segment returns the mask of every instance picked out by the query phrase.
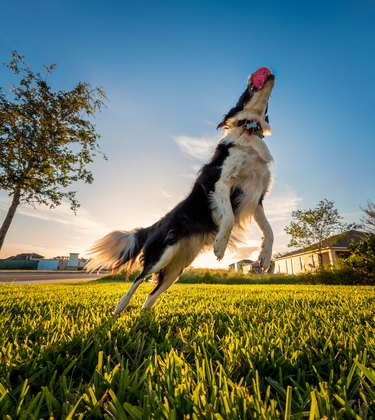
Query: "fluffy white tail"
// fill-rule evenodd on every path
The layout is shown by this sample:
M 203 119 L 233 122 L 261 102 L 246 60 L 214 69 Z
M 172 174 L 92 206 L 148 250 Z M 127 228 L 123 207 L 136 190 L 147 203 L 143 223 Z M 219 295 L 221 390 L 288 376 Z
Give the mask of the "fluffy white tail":
M 124 231 L 114 231 L 108 234 L 96 242 L 89 250 L 90 255 L 90 259 L 84 268 L 88 271 L 98 271 L 102 269 L 116 271 L 122 268 L 130 268 L 136 258 L 139 254 L 143 246 L 137 239 L 137 234 L 138 230 L 128 232 Z

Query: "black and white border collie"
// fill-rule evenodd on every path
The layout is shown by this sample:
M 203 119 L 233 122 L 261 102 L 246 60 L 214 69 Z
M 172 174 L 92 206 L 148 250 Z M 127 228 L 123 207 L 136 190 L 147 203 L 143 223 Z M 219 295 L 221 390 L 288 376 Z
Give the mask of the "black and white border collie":
M 121 299 L 113 313 L 118 314 L 126 308 L 133 294 L 146 277 L 153 274 L 156 286 L 148 295 L 142 309 L 151 308 L 159 296 L 173 284 L 185 268 L 190 265 L 198 254 L 211 245 L 218 260 L 222 259 L 228 245 L 234 246 L 239 237 L 238 232 L 248 225 L 249 220 L 254 219 L 262 234 L 262 240 L 259 263 L 264 272 L 269 268 L 273 242 L 273 233 L 264 213 L 262 201 L 270 182 L 269 164 L 273 160 L 263 138 L 271 133 L 267 113 L 268 101 L 276 78 L 268 68 L 262 67 L 249 77 L 246 89 L 239 99 L 235 107 L 230 110 L 218 127 L 224 129 L 224 136 L 220 141 L 209 163 L 202 167 L 189 195 L 172 210 L 152 226 L 126 231 L 114 231 L 99 240 L 91 249 L 91 258 L 86 267 L 90 271 L 105 269 L 110 269 L 115 272 L 124 269 L 129 273 L 136 267 L 140 272 L 125 295 Z

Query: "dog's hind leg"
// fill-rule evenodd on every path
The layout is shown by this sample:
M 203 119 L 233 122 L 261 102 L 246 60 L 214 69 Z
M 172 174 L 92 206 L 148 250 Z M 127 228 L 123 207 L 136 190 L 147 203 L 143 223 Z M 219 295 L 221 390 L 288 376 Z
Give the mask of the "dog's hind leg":
M 263 207 L 261 200 L 258 205 L 254 214 L 254 219 L 262 235 L 262 239 L 261 250 L 258 259 L 263 272 L 268 270 L 270 263 L 271 259 L 273 242 L 274 238 L 272 229 L 265 215 Z
M 149 293 L 147 297 L 145 302 L 142 307 L 142 311 L 151 308 L 161 294 L 165 291 L 176 281 L 178 277 L 181 273 L 184 267 L 174 264 L 167 267 L 159 273 L 159 277 L 157 286 Z
M 158 250 L 157 249 L 155 253 L 155 246 L 149 245 L 144 251 L 144 268 L 141 274 L 139 274 L 125 295 L 123 296 L 113 312 L 114 316 L 118 314 L 126 308 L 129 303 L 132 296 L 144 279 L 147 276 L 152 273 L 167 273 L 171 270 L 166 271 L 167 267 L 173 267 L 173 260 L 175 253 L 175 246 L 168 246 L 162 251 Z M 177 278 L 179 271 L 174 278 L 174 280 Z M 164 287 L 159 294 L 166 289 Z M 155 301 L 156 299 L 160 295 L 156 295 Z M 172 281 L 170 284 L 174 283 Z
M 125 295 L 123 295 L 121 299 L 115 308 L 113 312 L 113 315 L 117 315 L 124 310 L 125 310 L 129 303 L 132 296 L 142 282 L 145 276 L 143 272 L 139 275 L 138 275 Z

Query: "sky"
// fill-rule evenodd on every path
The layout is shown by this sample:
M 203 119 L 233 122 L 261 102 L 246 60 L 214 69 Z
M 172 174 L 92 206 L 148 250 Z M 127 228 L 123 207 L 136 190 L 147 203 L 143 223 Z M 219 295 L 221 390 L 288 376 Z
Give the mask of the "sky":
M 223 134 L 216 126 L 223 116 L 236 102 L 245 87 L 248 75 L 261 66 L 270 66 L 277 79 L 269 104 L 269 116 L 273 134 L 265 140 L 274 158 L 272 187 L 263 204 L 275 234 L 274 253 L 286 251 L 289 240 L 283 229 L 290 223 L 292 210 L 312 208 L 323 198 L 331 199 L 346 222 L 359 222 L 368 199 L 375 202 L 375 145 L 373 132 L 375 84 L 375 0 L 304 1 L 171 1 L 25 0 L 11 1 L 0 0 L 1 19 L 0 34 L 0 63 L 8 62 L 13 49 L 24 56 L 35 72 L 45 64 L 57 63 L 57 68 L 49 80 L 54 89 L 72 89 L 80 80 L 104 88 L 108 98 L 107 106 L 95 118 L 94 123 L 101 136 L 100 144 L 108 159 L 97 158 L 90 167 L 95 178 L 92 185 L 79 183 L 74 186 L 81 206 L 75 217 L 66 203 L 53 210 L 43 207 L 20 206 L 7 235 L 0 257 L 4 258 L 22 252 L 37 252 L 48 258 L 79 252 L 83 258 L 94 241 L 112 230 L 125 230 L 154 223 L 189 193 L 197 173 Z M 246 244 L 235 254 L 228 253 L 219 263 L 211 251 L 198 257 L 194 266 L 226 267 L 232 262 L 241 258 L 256 259 L 261 236 L 255 227 L 250 227 Z M 7 192 L 0 191 L 0 224 L 11 202 Z M 6 87 L 12 80 L 8 72 L 1 68 L 0 85 Z

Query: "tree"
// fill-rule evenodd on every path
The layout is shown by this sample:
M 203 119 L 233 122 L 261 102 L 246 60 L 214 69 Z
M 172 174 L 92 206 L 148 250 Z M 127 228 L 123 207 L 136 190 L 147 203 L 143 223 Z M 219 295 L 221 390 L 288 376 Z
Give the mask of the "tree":
M 352 273 L 356 283 L 375 285 L 375 234 L 368 234 L 358 243 L 353 243 L 351 246 L 351 253 L 348 258 L 340 260 L 339 265 L 339 269 L 349 271 Z
M 80 82 L 71 90 L 63 90 L 53 91 L 47 82 L 48 75 L 55 70 L 56 65 L 44 66 L 45 75 L 31 71 L 30 66 L 25 62 L 24 57 L 13 51 L 11 61 L 3 66 L 11 71 L 18 82 L 7 94 L 0 86 L 0 189 L 7 191 L 12 198 L 10 207 L 0 230 L 0 250 L 19 204 L 43 204 L 53 208 L 61 204 L 64 198 L 70 202 L 71 209 L 75 212 L 79 206 L 76 196 L 76 191 L 70 189 L 71 184 L 79 180 L 88 183 L 93 183 L 93 175 L 86 167 L 98 153 L 105 157 L 98 144 L 99 137 L 90 119 L 103 106 L 106 99 L 104 91 L 100 88 L 93 88 L 87 83 Z
M 363 209 L 365 215 L 361 220 L 362 224 L 361 227 L 367 232 L 359 243 L 352 243 L 350 256 L 345 259 L 340 260 L 339 263 L 338 268 L 347 272 L 351 273 L 357 284 L 358 283 L 375 285 L 375 204 L 369 200 L 367 203 L 367 208 Z
M 334 202 L 323 198 L 314 209 L 292 211 L 292 215 L 293 221 L 284 229 L 287 234 L 291 235 L 291 239 L 288 247 L 305 247 L 316 246 L 316 250 L 319 258 L 319 266 L 322 267 L 322 254 L 323 242 L 334 234 L 355 228 L 356 224 L 344 224 L 342 221 L 343 218 L 334 207 Z
M 365 215 L 361 220 L 364 230 L 369 233 L 373 235 L 375 235 L 375 203 L 368 201 L 367 204 L 367 208 L 361 209 L 364 211 Z

